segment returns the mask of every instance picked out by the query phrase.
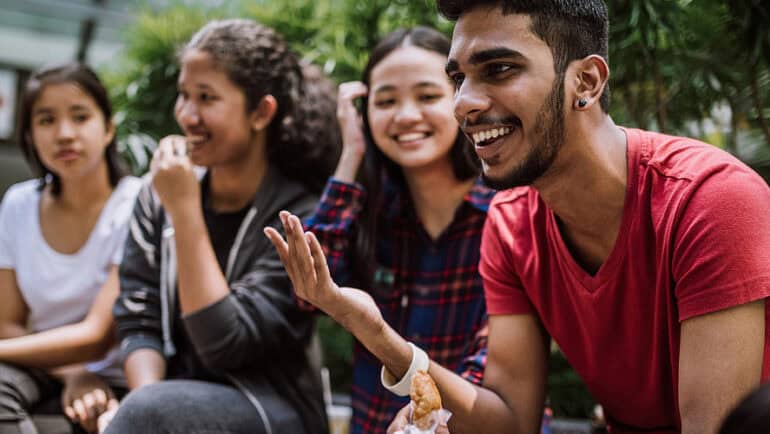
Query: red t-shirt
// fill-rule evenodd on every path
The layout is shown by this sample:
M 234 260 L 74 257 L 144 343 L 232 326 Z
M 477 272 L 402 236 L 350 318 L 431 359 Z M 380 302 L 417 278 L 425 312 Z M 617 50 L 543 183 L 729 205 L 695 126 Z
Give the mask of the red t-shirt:
M 760 177 L 728 153 L 695 140 L 627 129 L 628 183 L 620 231 L 613 250 L 595 275 L 588 274 L 573 258 L 559 232 L 555 217 L 534 189 L 525 187 L 498 193 L 491 206 L 483 238 L 480 271 L 483 276 L 489 315 L 536 313 L 576 371 L 581 375 L 595 398 L 601 403 L 614 432 L 647 430 L 678 433 L 680 426 L 677 395 L 680 322 L 690 318 L 770 296 L 770 189 Z M 770 358 L 765 356 L 762 379 L 770 377 Z M 765 355 L 769 348 L 770 327 L 766 327 Z

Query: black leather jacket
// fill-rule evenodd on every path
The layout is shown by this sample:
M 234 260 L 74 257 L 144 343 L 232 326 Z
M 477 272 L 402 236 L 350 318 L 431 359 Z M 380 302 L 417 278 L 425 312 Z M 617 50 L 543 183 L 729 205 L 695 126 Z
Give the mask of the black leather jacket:
M 184 317 L 176 310 L 177 268 L 173 229 L 148 181 L 139 194 L 130 225 L 130 230 L 120 271 L 120 294 L 113 309 L 123 357 L 140 348 L 149 348 L 158 351 L 171 365 L 178 358 L 172 337 L 174 322 L 182 321 L 189 338 L 205 368 L 232 384 L 246 395 L 268 427 L 268 432 L 280 433 L 280 423 L 270 411 L 269 403 L 260 402 L 260 391 L 272 388 L 291 403 L 302 417 L 307 434 L 320 434 L 328 432 L 318 371 L 309 361 L 307 351 L 313 329 L 311 314 L 298 309 L 292 294 L 291 284 L 274 248 L 263 233 L 264 226 L 271 226 L 284 233 L 277 213 L 284 208 L 303 218 L 310 215 L 318 199 L 297 182 L 289 179 L 275 169 L 269 169 L 238 231 L 229 255 L 225 275 L 232 293 L 224 299 Z

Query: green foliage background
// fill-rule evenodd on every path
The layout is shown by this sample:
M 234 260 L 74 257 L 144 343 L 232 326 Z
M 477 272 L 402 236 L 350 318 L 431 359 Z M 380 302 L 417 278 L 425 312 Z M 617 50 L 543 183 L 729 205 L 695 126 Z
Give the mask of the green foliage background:
M 734 153 L 767 177 L 770 172 L 770 72 L 770 3 L 758 0 L 614 0 L 609 2 L 611 21 L 610 53 L 612 101 L 611 114 L 618 124 L 698 137 Z M 315 63 L 337 82 L 358 79 L 370 50 L 380 38 L 395 28 L 419 24 L 432 25 L 450 35 L 453 24 L 438 17 L 433 0 L 262 0 L 218 2 L 179 0 L 162 9 L 145 8 L 125 36 L 127 49 L 120 61 L 103 71 L 116 107 L 119 143 L 138 174 L 144 171 L 156 140 L 178 130 L 172 115 L 178 70 L 176 52 L 198 28 L 211 19 L 230 17 L 250 17 L 278 29 L 306 61 Z M 558 351 L 553 352 L 548 396 L 557 416 L 587 417 L 593 405 L 590 396 Z M 350 387 L 351 337 L 331 321 L 323 318 L 318 325 L 334 386 L 343 391 Z

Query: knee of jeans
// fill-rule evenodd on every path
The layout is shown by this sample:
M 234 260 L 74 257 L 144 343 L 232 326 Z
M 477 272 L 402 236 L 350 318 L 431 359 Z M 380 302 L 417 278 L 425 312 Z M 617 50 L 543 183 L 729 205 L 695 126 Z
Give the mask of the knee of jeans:
M 165 418 L 169 416 L 168 410 L 172 408 L 174 404 L 171 393 L 163 382 L 145 386 L 130 393 L 120 402 L 119 410 L 111 423 L 124 422 L 133 426 L 163 426 Z
M 9 417 L 13 419 L 26 416 L 26 412 L 25 408 L 28 404 L 28 400 L 36 398 L 37 391 L 36 387 L 33 380 L 21 370 L 8 364 L 0 363 L 0 417 L 4 420 L 8 420 Z

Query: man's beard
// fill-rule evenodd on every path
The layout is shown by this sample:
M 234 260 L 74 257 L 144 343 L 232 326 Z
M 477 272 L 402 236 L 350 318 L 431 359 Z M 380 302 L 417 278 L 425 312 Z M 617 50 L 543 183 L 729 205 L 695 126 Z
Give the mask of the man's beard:
M 501 190 L 530 185 L 544 174 L 551 166 L 564 142 L 564 115 L 563 111 L 564 103 L 564 79 L 563 74 L 557 74 L 550 93 L 543 103 L 536 117 L 533 133 L 532 147 L 522 161 L 501 178 L 490 178 L 484 172 L 481 177 L 488 186 L 497 190 Z

